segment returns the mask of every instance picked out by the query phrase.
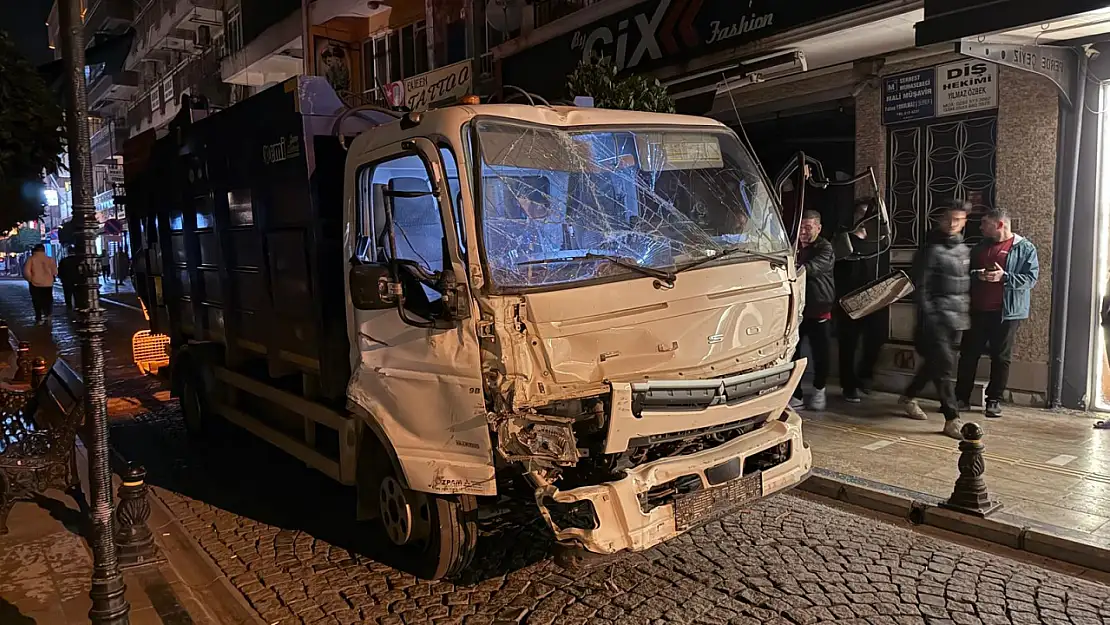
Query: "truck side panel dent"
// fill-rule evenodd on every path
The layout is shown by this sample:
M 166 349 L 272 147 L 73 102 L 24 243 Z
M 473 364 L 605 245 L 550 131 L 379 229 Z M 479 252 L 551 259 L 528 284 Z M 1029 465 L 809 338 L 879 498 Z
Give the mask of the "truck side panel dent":
M 450 329 L 420 328 L 407 324 L 395 310 L 359 310 L 348 305 L 348 335 L 351 346 L 352 375 L 347 388 L 347 398 L 378 424 L 395 453 L 408 489 L 427 493 L 491 495 L 496 493 L 492 451 L 483 386 L 480 351 L 474 320 L 480 315 L 472 299 L 470 315 Z M 438 183 L 443 178 L 435 146 L 426 139 L 417 138 L 406 141 L 382 141 L 375 149 L 363 151 L 352 148 L 345 169 L 345 223 L 358 224 L 355 199 L 360 197 L 358 179 L 365 166 L 413 153 L 414 145 L 419 146 L 426 161 L 434 163 L 432 178 Z M 468 274 L 461 260 L 457 241 L 448 237 L 443 260 L 456 276 L 464 277 Z M 437 204 L 443 224 L 452 224 L 454 219 L 445 185 L 438 184 Z M 344 241 L 346 258 L 356 257 L 356 233 L 347 230 Z M 344 280 L 348 304 L 350 300 L 350 283 Z

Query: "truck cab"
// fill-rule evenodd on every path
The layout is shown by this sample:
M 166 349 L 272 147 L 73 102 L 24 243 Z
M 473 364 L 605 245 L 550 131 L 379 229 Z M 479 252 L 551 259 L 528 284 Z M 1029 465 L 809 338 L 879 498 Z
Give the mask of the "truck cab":
M 282 183 L 285 160 L 304 160 L 308 201 L 318 209 L 312 238 L 280 238 L 264 203 L 253 203 L 251 228 L 263 230 L 267 288 L 258 305 L 279 316 L 294 303 L 273 260 L 293 247 L 310 259 L 304 296 L 331 303 L 316 308 L 314 341 L 333 337 L 345 360 L 319 353 L 313 368 L 262 345 L 262 354 L 237 346 L 249 332 L 236 323 L 182 326 L 182 308 L 197 308 L 195 288 L 183 301 L 183 280 L 205 268 L 201 239 L 168 264 L 158 257 L 175 254 L 174 232 L 150 217 L 174 208 L 127 208 L 146 228 L 135 249 L 153 250 L 142 264 L 145 299 L 156 298 L 152 324 L 171 334 L 174 387 L 195 430 L 204 419 L 224 416 L 358 490 L 358 511 L 395 555 L 394 564 L 430 579 L 453 575 L 467 568 L 477 542 L 477 507 L 523 486 L 561 545 L 599 554 L 642 551 L 806 478 L 812 461 L 797 414 L 787 406 L 806 365 L 793 359 L 805 291 L 774 189 L 757 160 L 731 129 L 707 118 L 586 108 L 513 104 L 469 104 L 393 115 L 332 107 L 328 124 L 302 122 L 297 154 L 271 147 L 249 178 L 256 198 L 267 194 L 260 186 Z M 211 253 L 223 320 L 237 307 L 234 183 L 221 186 L 216 175 L 208 195 L 221 199 L 212 227 L 219 254 Z M 169 138 L 212 161 L 216 133 L 202 133 L 205 123 L 236 110 L 231 108 Z M 128 168 L 128 195 L 150 197 L 149 164 Z M 348 124 L 368 112 L 375 124 L 356 133 Z M 285 89 L 301 92 L 319 80 L 301 77 Z M 336 432 L 334 445 L 323 442 L 320 425 Z M 186 215 L 183 233 L 202 222 Z M 167 268 L 176 262 L 188 275 L 183 279 Z M 167 164 L 186 158 L 166 149 Z M 306 423 L 301 437 L 289 419 Z

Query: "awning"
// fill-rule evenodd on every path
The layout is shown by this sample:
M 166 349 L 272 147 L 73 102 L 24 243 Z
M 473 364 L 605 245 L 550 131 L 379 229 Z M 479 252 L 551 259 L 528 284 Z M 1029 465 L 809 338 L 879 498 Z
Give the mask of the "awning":
M 917 47 L 958 41 L 964 38 L 1014 31 L 1032 26 L 1043 36 L 1035 37 L 1040 44 L 1083 36 L 1064 22 L 1082 22 L 1069 25 L 1079 27 L 1105 21 L 1108 16 L 1106 0 L 925 0 L 924 7 L 925 19 L 915 25 Z M 1086 15 L 1093 19 L 1082 19 Z M 1106 29 L 1104 22 L 1101 29 Z

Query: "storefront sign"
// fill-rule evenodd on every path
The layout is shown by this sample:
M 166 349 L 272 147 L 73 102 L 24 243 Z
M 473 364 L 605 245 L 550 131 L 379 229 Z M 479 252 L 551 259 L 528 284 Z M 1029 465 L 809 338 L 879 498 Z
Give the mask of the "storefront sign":
M 883 79 L 883 124 L 887 125 L 933 118 L 956 115 L 998 107 L 997 66 L 986 61 L 966 60 L 888 76 Z
M 986 60 L 1003 65 L 1039 74 L 1053 81 L 1057 86 L 1065 100 L 1070 103 L 1078 71 L 1078 59 L 1073 49 L 1050 46 L 1010 44 L 980 40 L 961 40 L 958 49 L 960 53 L 973 58 Z
M 619 70 L 642 72 L 672 63 L 684 61 L 718 50 L 741 46 L 789 30 L 882 3 L 881 0 L 842 0 L 838 2 L 823 0 L 795 0 L 788 4 L 775 0 L 748 0 L 737 3 L 733 0 L 647 0 L 615 13 L 577 30 L 568 32 L 501 59 L 503 84 L 516 86 L 543 95 L 556 95 L 563 91 L 565 78 L 581 61 L 603 57 L 610 58 Z
M 929 118 L 935 116 L 935 73 L 933 68 L 926 69 L 889 76 L 883 79 L 883 124 L 893 124 Z
M 936 117 L 947 116 L 994 108 L 998 107 L 998 73 L 996 64 L 981 61 L 969 60 L 950 63 L 936 67 Z
M 450 65 L 403 80 L 385 85 L 385 95 L 390 105 L 395 107 L 404 106 L 411 110 L 425 110 L 436 104 L 446 101 L 452 101 L 471 92 L 471 61 L 467 60 Z

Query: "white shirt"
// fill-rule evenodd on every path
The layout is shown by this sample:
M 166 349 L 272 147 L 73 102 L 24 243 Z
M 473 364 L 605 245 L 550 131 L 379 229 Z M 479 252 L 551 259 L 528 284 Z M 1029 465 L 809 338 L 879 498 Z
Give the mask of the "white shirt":
M 32 286 L 41 287 L 52 287 L 55 279 L 58 273 L 55 261 L 42 252 L 34 253 L 24 266 L 23 274 L 25 278 Z

